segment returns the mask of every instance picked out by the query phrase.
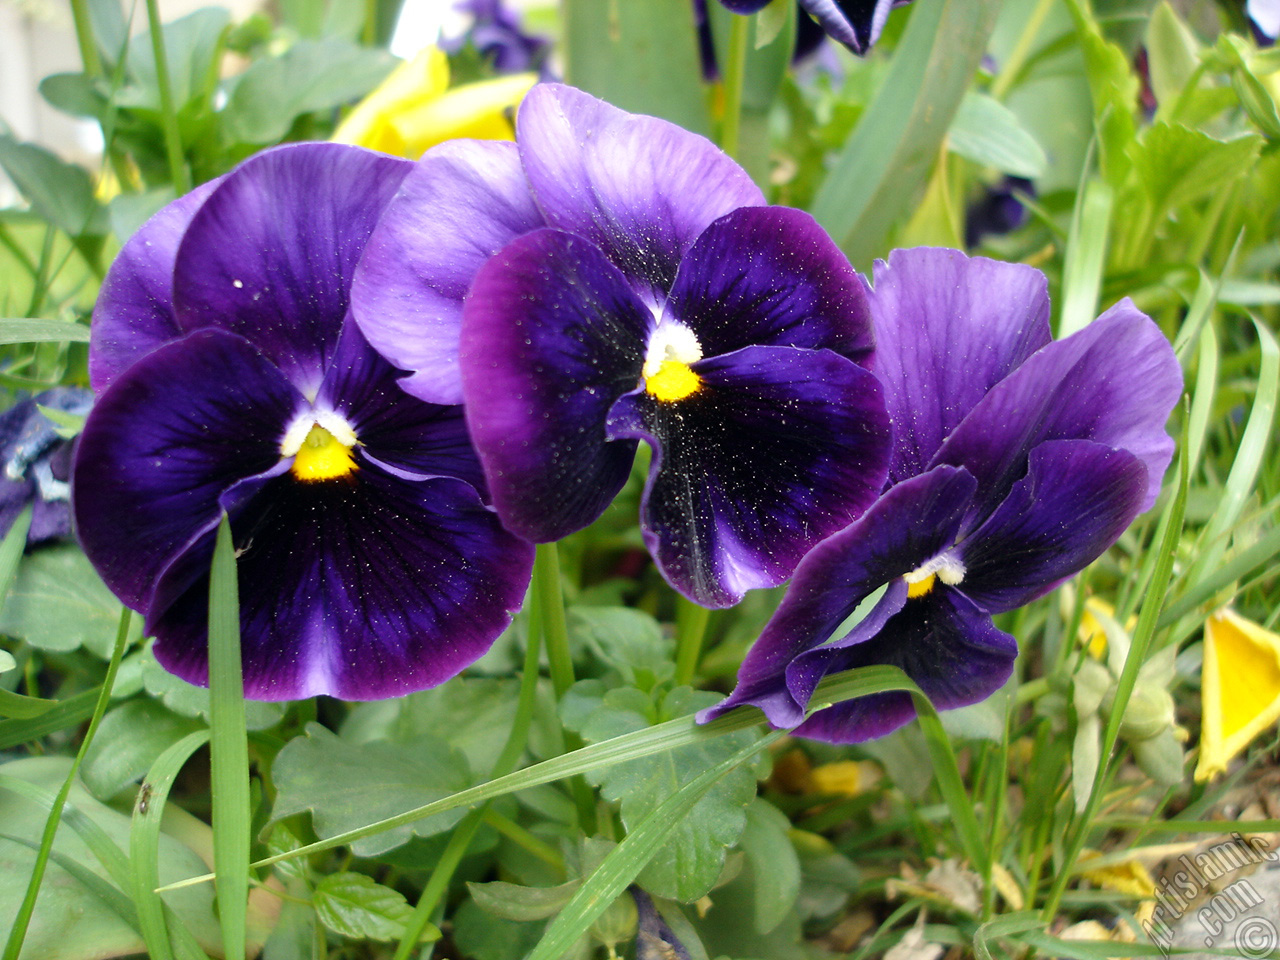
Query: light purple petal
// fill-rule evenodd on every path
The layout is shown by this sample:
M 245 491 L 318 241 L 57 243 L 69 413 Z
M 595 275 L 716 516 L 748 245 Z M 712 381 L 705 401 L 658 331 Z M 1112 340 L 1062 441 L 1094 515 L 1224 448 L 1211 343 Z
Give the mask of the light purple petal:
M 130 608 L 145 610 L 160 570 L 192 539 L 218 520 L 220 495 L 237 482 L 272 469 L 281 462 L 279 443 L 291 416 L 306 402 L 277 369 L 240 336 L 207 329 L 156 349 L 121 374 L 93 407 L 78 444 L 73 481 L 73 506 L 81 545 L 107 584 Z
M 665 312 L 695 331 L 705 356 L 727 353 L 750 345 L 829 349 L 865 366 L 875 342 L 864 285 L 844 255 L 814 219 L 804 212 L 783 207 L 749 207 L 736 210 L 717 220 L 699 236 L 680 266 Z
M 240 590 L 242 646 L 246 695 L 254 699 L 283 700 L 326 694 L 350 700 L 393 697 L 434 686 L 454 676 L 485 653 L 521 604 L 532 567 L 533 547 L 506 532 L 469 486 L 451 478 L 409 482 L 369 466 L 347 479 L 303 484 L 286 474 L 266 484 L 233 520 Z M 163 666 L 192 683 L 207 683 L 208 572 L 148 622 L 157 637 L 156 655 Z M 211 537 L 191 549 L 201 556 L 207 572 Z
M 993 614 L 1029 603 L 1086 566 L 1112 545 L 1139 513 L 1147 487 L 1146 466 L 1132 454 L 1088 441 L 1049 441 L 1031 450 L 1027 475 L 1017 483 L 995 513 L 961 545 L 960 552 L 967 569 L 961 588 L 979 607 Z
M 95 391 L 101 392 L 133 361 L 158 346 L 183 335 L 173 312 L 173 267 L 180 241 L 194 214 L 220 180 L 204 184 L 162 208 L 126 241 L 110 268 L 99 292 L 92 318 L 89 365 L 90 381 Z
M 549 224 L 590 239 L 639 287 L 651 288 L 656 302 L 670 287 L 682 258 L 697 237 L 715 220 L 738 207 L 763 205 L 765 198 L 743 170 L 708 140 L 660 119 L 630 114 L 571 87 L 540 83 L 524 98 L 517 119 L 517 138 L 523 165 L 537 201 Z
M 1182 372 L 1171 347 L 1157 326 L 1125 299 L 1078 333 L 1044 347 L 988 393 L 942 445 L 932 462 L 964 466 L 979 480 L 979 502 L 969 526 L 976 526 L 994 511 L 1026 469 L 1029 451 L 1045 441 L 1084 439 L 1127 451 L 1142 460 L 1147 470 L 1147 489 L 1139 510 L 1147 510 L 1154 503 L 1173 452 L 1173 442 L 1163 427 L 1182 390 Z
M 854 53 L 862 55 L 878 40 L 891 9 L 906 0 L 800 0 L 801 6 L 815 18 L 829 36 L 848 47 Z
M 698 715 L 701 723 L 747 702 L 761 707 L 777 727 L 788 727 L 800 721 L 808 699 L 796 700 L 787 689 L 787 667 L 804 652 L 821 648 L 863 601 L 883 585 L 893 583 L 951 545 L 967 511 L 976 483 L 965 471 L 943 467 L 896 485 L 884 493 L 857 522 L 819 544 L 801 561 L 780 606 L 746 656 L 738 674 L 738 685 L 727 700 Z M 900 605 L 907 590 L 890 588 L 894 595 L 881 602 Z M 817 681 L 803 677 L 797 688 L 806 684 L 810 692 Z M 859 633 L 850 637 L 854 640 L 867 639 Z M 777 696 L 785 692 L 789 702 Z
M 667 580 L 684 595 L 706 606 L 721 607 L 737 603 L 746 590 L 777 585 L 786 579 L 810 547 L 856 518 L 875 498 L 882 484 L 887 462 L 889 431 L 877 380 L 870 373 L 830 351 L 811 351 L 782 347 L 751 347 L 692 365 L 703 385 L 692 395 L 676 402 L 660 402 L 642 390 L 621 398 L 609 413 L 608 434 L 613 439 L 645 439 L 655 450 L 641 512 L 645 541 Z
M 367 459 L 409 480 L 441 476 L 459 478 L 483 493 L 485 485 L 482 469 L 469 437 L 461 405 L 437 405 L 406 395 L 398 383 L 399 372 L 369 346 L 355 323 L 346 324 L 316 401 L 318 407 L 339 412 L 355 431 L 360 445 L 356 449 L 357 464 Z
M 183 331 L 216 326 L 245 336 L 308 395 L 318 387 L 347 314 L 352 274 L 374 226 L 412 164 L 408 161 L 341 144 L 307 143 L 287 145 L 256 155 L 229 173 L 192 219 L 179 248 L 174 270 L 174 306 Z
M 400 382 L 408 393 L 434 403 L 453 404 L 462 402 L 457 359 L 463 300 L 473 278 L 485 261 L 513 239 L 545 224 L 532 199 L 514 142 L 457 140 L 432 148 L 405 178 L 370 239 L 355 276 L 351 294 L 353 314 L 372 345 L 398 367 L 412 373 Z
M 984 700 L 1006 683 L 1017 655 L 1016 639 L 1000 630 L 958 590 L 940 586 L 926 596 L 910 601 L 872 640 L 844 648 L 826 664 L 830 673 L 883 663 L 901 668 L 920 688 L 938 710 L 954 709 Z M 916 712 L 909 693 L 891 692 L 840 703 L 816 713 L 793 731 L 795 735 L 833 743 L 856 743 L 882 736 L 912 720 Z
M 634 458 L 635 441 L 610 441 L 605 434 L 605 419 L 616 398 L 635 387 L 640 378 L 646 338 L 654 317 L 631 291 L 621 273 L 588 240 L 546 228 L 513 241 L 481 269 L 465 306 L 461 342 L 461 372 L 469 429 L 484 468 L 495 507 L 507 528 L 533 541 L 557 540 L 597 519 L 624 484 Z
M 896 429 L 891 483 L 923 473 L 943 442 L 990 389 L 1051 340 L 1047 283 L 1043 273 L 1028 266 L 969 257 L 958 251 L 935 247 L 892 251 L 888 262 L 875 263 L 875 286 L 870 298 L 876 338 L 875 371 L 886 387 L 886 401 Z

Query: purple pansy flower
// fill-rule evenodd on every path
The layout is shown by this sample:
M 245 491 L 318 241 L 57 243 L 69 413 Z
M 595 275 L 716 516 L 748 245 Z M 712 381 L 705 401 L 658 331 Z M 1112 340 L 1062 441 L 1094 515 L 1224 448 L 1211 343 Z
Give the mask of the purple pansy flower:
M 440 45 L 447 53 L 455 54 L 469 44 L 500 74 L 518 73 L 543 69 L 550 51 L 550 43 L 547 38 L 525 32 L 519 15 L 507 8 L 503 0 L 457 0 L 452 8 L 471 18 L 465 31 L 458 36 L 444 39 Z
M 816 20 L 828 36 L 843 44 L 855 54 L 864 55 L 879 38 L 891 9 L 906 4 L 911 0 L 800 0 L 801 7 Z M 754 13 L 767 6 L 770 0 L 719 0 L 723 5 L 735 13 L 745 15 Z
M 161 664 L 192 683 L 207 681 L 207 596 L 214 532 L 224 510 L 230 516 L 238 560 L 245 690 L 255 699 L 292 699 L 324 693 L 353 700 L 395 696 L 441 683 L 484 654 L 521 602 L 531 569 L 532 547 L 505 531 L 482 500 L 483 478 L 459 408 L 418 401 L 398 389 L 398 372 L 372 350 L 349 318 L 350 279 L 370 233 L 412 163 L 338 144 L 295 144 L 267 151 L 160 211 L 126 244 L 105 281 L 95 312 L 90 355 L 91 380 L 100 394 L 80 439 L 74 474 L 74 509 L 84 550 L 115 594 L 144 614 Z
M 41 411 L 41 407 L 81 416 L 87 413 L 93 401 L 92 392 L 81 387 L 59 386 L 22 399 L 0 416 L 0 461 L 3 465 L 3 476 L 0 480 L 0 537 L 8 532 L 24 507 L 30 504 L 33 511 L 26 541 L 30 545 L 69 536 L 72 528 L 69 495 L 69 476 L 73 443 L 59 435 L 53 422 Z
M 641 511 L 644 538 L 664 575 L 680 592 L 709 607 L 734 604 L 747 589 L 781 583 L 810 546 L 847 524 L 873 500 L 884 479 L 889 431 L 879 384 L 863 366 L 872 352 L 872 334 L 863 284 L 814 219 L 799 211 L 768 206 L 745 172 L 708 141 L 661 120 L 626 113 L 569 87 L 541 84 L 526 97 L 517 120 L 517 145 L 456 143 L 427 154 L 381 222 L 355 284 L 355 313 L 371 342 L 397 366 L 414 371 L 403 386 L 426 400 L 466 400 L 468 422 L 498 511 L 508 529 L 537 542 L 557 540 L 595 521 L 627 481 L 640 439 L 655 450 Z
M 992 615 L 1029 603 L 1087 565 L 1115 542 L 1136 515 L 1153 505 L 1174 447 L 1163 426 L 1181 391 L 1181 372 L 1172 349 L 1155 324 L 1125 299 L 1068 339 L 1051 342 L 1046 281 L 1037 270 L 939 249 L 898 250 L 877 266 L 871 303 L 878 340 L 877 363 L 897 437 L 886 491 L 862 518 L 815 548 L 800 564 L 784 600 L 745 659 L 732 696 L 699 716 L 704 721 L 742 704 L 756 704 L 775 726 L 829 742 L 857 742 L 886 734 L 915 716 L 907 693 L 886 693 L 836 705 L 803 719 L 811 696 L 823 676 L 860 666 L 885 663 L 901 667 L 942 710 L 979 702 L 1005 684 L 1018 650 L 1014 638 L 994 628 Z M 882 587 L 883 594 L 857 626 L 842 636 L 836 632 L 857 607 Z

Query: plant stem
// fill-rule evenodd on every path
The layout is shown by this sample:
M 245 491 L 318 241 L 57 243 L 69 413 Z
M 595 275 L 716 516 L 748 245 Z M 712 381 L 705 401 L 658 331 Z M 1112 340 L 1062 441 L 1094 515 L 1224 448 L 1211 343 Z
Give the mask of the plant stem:
M 158 9 L 158 0 L 147 0 L 148 23 L 156 69 L 157 83 L 166 151 L 172 181 L 176 193 L 180 196 L 192 190 L 190 175 L 185 163 L 182 144 L 173 100 L 163 34 L 163 27 Z
M 78 47 L 85 73 L 93 79 L 99 76 L 103 73 L 101 61 L 94 38 L 92 24 L 88 9 L 87 0 L 71 0 L 71 5 L 75 31 Z
M 727 61 L 724 73 L 724 113 L 721 130 L 720 145 L 725 152 L 736 159 L 739 153 L 739 138 L 749 32 L 749 17 L 735 15 L 732 20 Z
M 710 614 L 708 609 L 689 600 L 680 595 L 677 600 L 677 655 L 674 685 L 678 686 L 691 684 L 698 664 Z
M 30 876 L 25 896 L 12 925 L 2 960 L 17 960 L 21 950 L 61 819 L 62 812 L 81 765 L 106 710 L 119 666 L 128 640 L 131 613 L 126 607 L 122 612 L 111 657 L 90 723 L 70 769 L 46 821 L 37 857 Z
M 534 589 L 537 595 L 544 641 L 546 645 L 552 682 L 558 701 L 574 682 L 574 673 L 569 644 L 561 585 L 557 545 L 553 543 L 538 544 L 533 574 Z

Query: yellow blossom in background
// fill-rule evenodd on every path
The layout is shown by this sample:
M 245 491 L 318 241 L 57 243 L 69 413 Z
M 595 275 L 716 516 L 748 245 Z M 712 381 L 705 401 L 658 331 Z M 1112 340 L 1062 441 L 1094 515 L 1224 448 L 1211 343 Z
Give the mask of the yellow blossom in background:
M 1208 618 L 1204 630 L 1204 652 L 1202 674 L 1202 724 L 1199 760 L 1193 777 L 1199 782 L 1209 780 L 1226 772 L 1229 761 L 1246 747 L 1253 739 L 1280 719 L 1280 636 L 1224 607 Z
M 1089 869 L 1082 869 L 1081 873 L 1084 878 L 1102 889 L 1116 891 L 1144 899 L 1156 897 L 1156 884 L 1146 866 L 1136 859 L 1126 859 Z M 1082 852 L 1079 862 L 1082 868 L 1089 860 L 1099 858 L 1100 854 L 1096 851 L 1087 850 Z
M 395 69 L 385 81 L 356 106 L 335 131 L 333 141 L 361 146 L 414 160 L 435 144 L 457 138 L 511 140 L 514 136 L 513 121 L 516 107 L 538 79 L 534 72 L 504 76 L 449 89 L 449 63 L 444 52 L 431 46 Z
M 1086 600 L 1078 632 L 1078 636 L 1081 642 L 1095 659 L 1101 659 L 1106 652 L 1107 640 L 1105 628 L 1102 622 L 1102 618 L 1114 618 L 1115 608 L 1105 601 L 1095 597 L 1091 597 Z M 1131 615 L 1124 626 L 1125 631 L 1130 632 L 1136 625 L 1137 617 Z

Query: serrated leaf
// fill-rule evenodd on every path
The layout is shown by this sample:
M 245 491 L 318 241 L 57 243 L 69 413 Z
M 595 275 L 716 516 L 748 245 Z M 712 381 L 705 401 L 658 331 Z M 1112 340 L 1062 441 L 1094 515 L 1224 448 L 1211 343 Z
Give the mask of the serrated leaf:
M 530 921 L 546 919 L 558 913 L 571 898 L 581 884 L 580 880 L 576 879 L 553 887 L 532 887 L 499 881 L 466 884 L 474 902 L 488 913 L 499 918 L 515 921 Z
M 1158 216 L 1196 199 L 1221 190 L 1251 169 L 1261 149 L 1263 138 L 1256 135 L 1247 135 L 1224 141 L 1178 124 L 1158 123 L 1151 126 L 1131 151 L 1135 171 Z
M 158 698 L 172 711 L 185 717 L 198 717 L 208 721 L 210 714 L 210 701 L 208 688 L 196 686 L 166 671 L 156 660 L 150 644 L 141 655 L 141 672 L 143 685 L 147 692 Z M 263 730 L 274 726 L 284 716 L 285 705 L 277 702 L 245 701 L 245 719 L 248 730 Z
M 370 939 L 385 942 L 400 939 L 404 934 L 406 924 L 414 912 L 403 895 L 363 874 L 352 872 L 341 872 L 326 876 L 315 888 L 312 901 L 317 917 L 332 931 L 353 939 Z M 441 931 L 427 923 L 421 939 L 427 941 L 439 939 Z
M 315 831 L 323 839 L 450 795 L 470 785 L 470 774 L 463 756 L 439 738 L 423 735 L 411 744 L 382 741 L 352 744 L 317 724 L 309 724 L 306 736 L 293 739 L 279 753 L 271 771 L 278 793 L 272 816 L 277 819 L 310 810 Z M 356 841 L 351 847 L 359 856 L 373 856 L 403 844 L 414 835 L 428 837 L 449 829 L 462 818 L 465 810 L 453 810 L 438 816 L 402 826 Z
M 670 678 L 674 672 L 674 641 L 664 636 L 661 626 L 653 617 L 641 611 L 622 607 L 574 607 L 569 610 L 568 623 L 571 639 L 589 649 L 602 661 L 618 670 L 627 684 L 649 689 L 657 682 Z
M 1012 111 L 988 95 L 970 91 L 961 102 L 948 133 L 948 142 L 951 150 L 975 162 L 1015 176 L 1034 179 L 1043 175 L 1047 164 L 1045 152 Z
M 755 795 L 756 776 L 750 768 L 738 767 L 712 786 L 675 828 L 639 876 L 642 887 L 658 896 L 690 902 L 704 895 L 716 881 L 724 862 L 726 849 L 738 840 L 746 824 L 745 808 Z M 595 774 L 604 798 L 620 804 L 623 823 L 630 831 L 678 788 L 752 742 L 758 735 L 753 731 L 745 731 L 614 766 Z M 645 694 L 633 688 L 618 688 L 603 694 L 596 708 L 564 719 L 566 723 L 592 743 L 646 728 L 669 718 L 699 710 L 718 701 L 717 695 L 681 687 L 669 692 L 660 705 L 654 705 Z
M 0 615 L 0 632 L 23 639 L 33 646 L 49 651 L 66 652 L 83 645 L 105 660 L 109 655 L 120 613 L 120 603 L 109 591 L 78 546 L 67 544 L 47 548 L 24 558 Z
M 234 140 L 256 144 L 272 143 L 283 138 L 298 115 L 319 110 L 336 108 L 359 98 L 374 88 L 395 66 L 396 61 L 388 54 L 339 40 L 300 41 L 278 58 L 256 61 L 237 79 L 224 112 L 227 132 Z
M 787 817 L 765 800 L 758 797 L 747 806 L 747 823 L 740 844 L 752 868 L 755 898 L 754 927 L 759 934 L 766 934 L 773 930 L 793 907 L 800 891 L 801 874 L 799 859 L 788 835 L 791 825 Z

